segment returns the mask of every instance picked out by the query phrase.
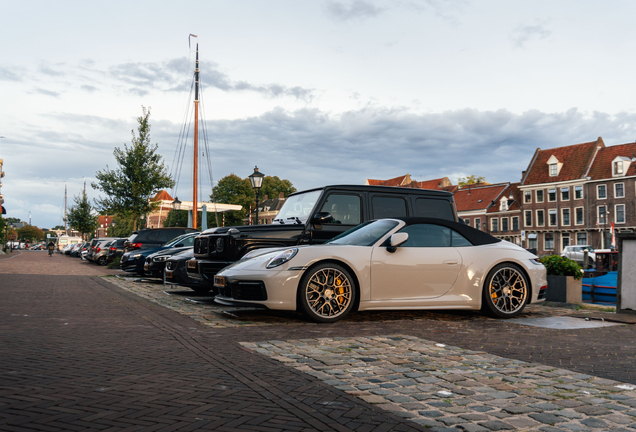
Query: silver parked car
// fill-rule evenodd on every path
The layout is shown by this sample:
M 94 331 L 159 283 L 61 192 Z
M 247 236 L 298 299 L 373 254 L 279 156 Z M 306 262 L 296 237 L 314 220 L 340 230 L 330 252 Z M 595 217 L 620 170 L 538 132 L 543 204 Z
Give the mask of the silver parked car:
M 592 265 L 595 261 L 595 253 L 593 248 L 589 245 L 571 245 L 565 247 L 560 255 L 578 262 L 579 263 L 584 264 L 584 255 L 586 249 L 588 252 L 588 263 Z

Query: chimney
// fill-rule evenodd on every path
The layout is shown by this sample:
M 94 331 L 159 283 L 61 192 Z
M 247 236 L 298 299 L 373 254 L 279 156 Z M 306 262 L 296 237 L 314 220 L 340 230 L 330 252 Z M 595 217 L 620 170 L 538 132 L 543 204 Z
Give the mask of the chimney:
M 279 194 L 279 199 L 284 199 L 284 194 L 285 193 L 281 192 Z

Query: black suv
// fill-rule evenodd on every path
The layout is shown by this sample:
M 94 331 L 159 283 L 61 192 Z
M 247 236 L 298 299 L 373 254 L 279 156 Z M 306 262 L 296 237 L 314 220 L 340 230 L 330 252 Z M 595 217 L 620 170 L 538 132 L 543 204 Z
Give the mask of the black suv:
M 154 228 L 135 231 L 132 234 L 124 243 L 125 248 L 125 252 L 138 249 L 143 249 L 156 248 L 177 237 L 184 234 L 198 231 L 191 228 L 183 228 L 173 227 L 171 228 Z
M 272 224 L 213 228 L 205 231 L 196 238 L 194 244 L 194 258 L 187 262 L 187 271 L 189 276 L 212 285 L 214 275 L 223 268 L 238 260 L 251 250 L 268 247 L 282 247 L 301 244 L 320 244 L 366 221 L 375 219 L 412 216 L 434 218 L 458 221 L 453 195 L 446 191 L 380 186 L 339 185 L 322 187 L 292 194 L 287 199 Z

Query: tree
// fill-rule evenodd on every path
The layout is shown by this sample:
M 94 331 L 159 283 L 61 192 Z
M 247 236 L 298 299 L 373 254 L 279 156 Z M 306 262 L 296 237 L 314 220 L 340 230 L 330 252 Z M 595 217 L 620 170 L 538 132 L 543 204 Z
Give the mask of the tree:
M 65 230 L 65 226 L 61 225 L 58 225 L 54 227 L 50 230 Z
M 36 226 L 27 225 L 22 228 L 18 229 L 18 238 L 32 241 L 36 240 L 40 240 L 45 237 L 44 233 L 41 229 Z
M 459 178 L 458 180 L 458 184 L 461 188 L 462 187 L 469 185 L 477 184 L 486 182 L 485 181 L 485 177 L 477 177 L 474 175 L 469 175 L 471 176 Z
M 12 217 L 7 217 L 9 218 L 5 218 L 5 222 L 9 224 L 19 223 L 22 221 L 18 218 Z
M 225 226 L 242 225 L 244 220 L 248 215 L 250 206 L 254 207 L 255 203 L 255 193 L 248 178 L 242 179 L 235 174 L 231 174 L 222 178 L 213 189 L 213 193 L 210 197 L 211 200 L 221 203 L 242 205 L 243 209 L 240 211 L 226 212 L 225 217 Z M 262 201 L 266 194 L 270 198 L 278 198 L 280 191 L 286 196 L 296 191 L 291 182 L 285 179 L 282 180 L 276 176 L 264 176 L 262 187 L 259 193 L 259 201 Z M 207 209 L 212 212 L 215 209 Z
M 130 149 L 125 143 L 123 150 L 117 147 L 114 151 L 114 155 L 119 166 L 116 170 L 109 170 L 108 165 L 104 171 L 98 171 L 96 175 L 97 183 L 93 182 L 92 187 L 105 193 L 107 197 L 96 199 L 96 204 L 102 210 L 107 210 L 112 214 L 131 218 L 133 222 L 133 230 L 137 229 L 139 216 L 150 212 L 157 204 L 148 200 L 160 190 L 173 187 L 175 182 L 168 173 L 162 156 L 156 153 L 159 144 L 152 145 L 150 141 L 150 110 L 142 107 L 143 115 L 137 118 L 138 124 L 137 135 L 132 131 L 132 145 Z
M 83 236 L 90 235 L 90 233 L 94 232 L 97 227 L 98 222 L 93 208 L 88 199 L 85 191 L 82 191 L 81 195 L 75 196 L 74 199 L 75 205 L 69 208 L 67 215 L 67 221 L 70 227 L 80 232 Z

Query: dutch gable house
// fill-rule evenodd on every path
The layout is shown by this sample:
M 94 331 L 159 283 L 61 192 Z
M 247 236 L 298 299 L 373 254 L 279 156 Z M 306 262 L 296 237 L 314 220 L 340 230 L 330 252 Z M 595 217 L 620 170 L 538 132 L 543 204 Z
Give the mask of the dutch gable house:
M 466 224 L 491 234 L 496 237 L 514 241 L 514 237 L 520 235 L 518 228 L 515 235 L 511 231 L 514 215 L 519 218 L 519 210 L 514 197 L 510 199 L 512 192 L 511 183 L 500 183 L 498 184 L 479 184 L 466 186 L 456 191 L 454 195 L 455 202 L 459 217 L 463 219 Z M 506 230 L 502 231 L 501 222 Z

